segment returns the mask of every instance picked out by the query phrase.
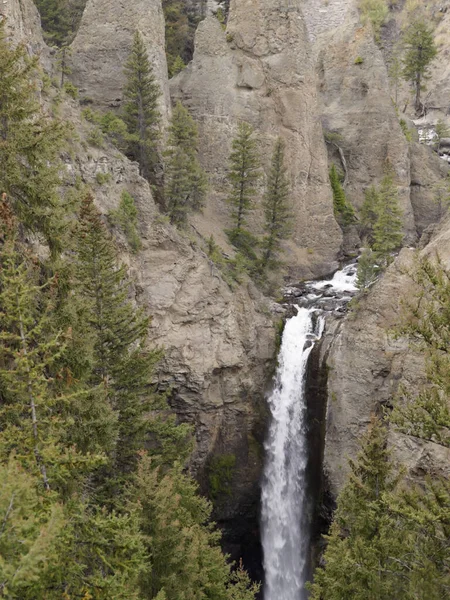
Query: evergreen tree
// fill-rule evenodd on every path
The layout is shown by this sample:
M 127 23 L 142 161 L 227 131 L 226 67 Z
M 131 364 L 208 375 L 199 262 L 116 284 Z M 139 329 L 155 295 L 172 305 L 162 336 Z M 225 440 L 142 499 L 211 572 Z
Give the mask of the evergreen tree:
M 373 237 L 374 233 L 374 227 L 377 220 L 377 213 L 379 201 L 380 200 L 379 193 L 376 187 L 373 185 L 366 189 L 364 194 L 365 196 L 360 215 L 360 237 L 372 247 L 374 241 Z
M 197 126 L 187 110 L 179 101 L 173 111 L 168 140 L 168 147 L 165 153 L 166 159 L 165 182 L 165 199 L 169 215 L 172 223 L 178 225 L 185 224 L 187 217 L 187 213 L 191 210 L 200 210 L 204 203 L 207 187 L 206 176 L 199 163 L 197 153 L 198 133 Z
M 363 291 L 370 287 L 371 284 L 375 281 L 378 270 L 375 253 L 370 249 L 365 249 L 362 253 L 358 261 L 357 277 L 356 284 L 359 290 Z
M 401 211 L 398 204 L 398 190 L 395 185 L 392 173 L 387 173 L 382 181 L 379 190 L 379 197 L 375 208 L 376 216 L 376 220 L 373 229 L 373 249 L 377 255 L 377 260 L 381 261 L 385 264 L 389 264 L 392 252 L 400 248 L 404 237 L 402 230 Z
M 333 193 L 334 213 L 339 223 L 344 226 L 351 224 L 355 219 L 354 211 L 347 199 L 336 168 L 333 163 L 329 173 L 330 181 Z
M 437 49 L 434 40 L 432 31 L 429 25 L 423 19 L 419 19 L 412 22 L 406 30 L 403 37 L 403 44 L 405 52 L 403 59 L 403 78 L 410 83 L 414 91 L 415 101 L 415 109 L 418 114 L 423 110 L 421 99 L 421 93 L 424 88 L 424 82 L 428 77 L 429 68 L 431 63 L 437 55 Z
M 418 264 L 413 278 L 420 290 L 414 303 L 409 306 L 407 317 L 400 329 L 401 334 L 410 334 L 425 354 L 427 362 L 427 385 L 412 394 L 401 389 L 390 420 L 404 433 L 450 447 L 450 404 L 448 399 L 450 395 L 450 276 L 439 259 L 434 263 L 427 258 L 422 258 Z
M 392 527 L 389 535 L 395 535 L 395 529 L 386 510 L 385 494 L 394 490 L 396 481 L 392 474 L 392 467 L 386 447 L 386 428 L 379 419 L 373 418 L 367 434 L 363 440 L 361 450 L 356 461 L 350 461 L 350 475 L 338 498 L 338 504 L 324 557 L 325 566 L 317 569 L 314 578 L 314 583 L 311 587 L 311 600 L 375 600 L 402 597 L 396 595 L 400 589 L 400 585 L 385 574 L 391 567 L 389 557 L 395 543 L 390 543 L 386 538 L 386 532 Z
M 139 32 L 135 32 L 131 53 L 125 65 L 125 73 L 127 80 L 124 90 L 124 103 L 123 112 L 130 139 L 129 154 L 139 163 L 141 175 L 155 183 L 157 165 L 159 164 L 158 149 L 160 114 L 158 103 L 161 92 L 156 80 L 143 40 Z
M 263 249 L 262 268 L 264 269 L 273 263 L 276 256 L 280 249 L 280 242 L 290 236 L 292 230 L 292 226 L 291 222 L 293 217 L 289 204 L 289 196 L 290 188 L 287 174 L 287 170 L 284 163 L 285 144 L 280 138 L 276 142 L 267 183 L 267 190 L 264 198 L 265 226 L 266 235 L 263 241 Z
M 139 505 L 141 512 L 141 527 L 148 541 L 148 551 L 152 558 L 152 562 L 142 580 L 142 597 L 150 599 L 161 596 L 167 600 L 195 600 L 199 598 L 213 598 L 217 600 L 253 600 L 258 587 L 251 585 L 243 569 L 233 576 L 219 545 L 220 535 L 209 522 L 212 506 L 206 499 L 198 495 L 196 483 L 188 476 L 184 474 L 179 464 L 167 473 L 162 473 L 160 469 L 155 469 L 150 458 L 144 454 L 139 467 L 135 495 L 141 499 Z
M 260 170 L 260 160 L 257 149 L 257 142 L 254 136 L 254 129 L 247 123 L 243 122 L 239 124 L 237 136 L 232 143 L 232 152 L 230 156 L 228 177 L 231 187 L 231 192 L 229 197 L 229 201 L 232 207 L 233 232 L 237 234 L 246 227 L 246 217 L 248 213 L 252 208 L 252 203 L 257 191 L 256 184 L 261 175 Z
M 50 45 L 55 45 L 61 47 L 67 46 L 72 42 L 77 30 L 86 4 L 86 0 L 34 0 L 39 11 L 45 40 Z
M 118 427 L 114 463 L 114 468 L 119 475 L 132 471 L 137 458 L 137 451 L 143 446 L 148 427 L 149 411 L 155 400 L 150 383 L 154 366 L 161 356 L 160 351 L 149 351 L 145 350 L 149 319 L 141 311 L 134 308 L 128 298 L 130 284 L 124 266 L 118 266 L 116 251 L 91 197 L 87 196 L 83 201 L 79 219 L 76 265 L 77 291 L 85 304 L 85 318 L 94 335 L 93 352 L 93 368 L 90 385 L 102 385 L 112 407 L 118 416 Z
M 25 47 L 20 45 L 13 49 L 6 41 L 5 30 L 5 21 L 0 22 L 0 194 L 6 193 L 23 225 L 29 230 L 44 234 L 53 249 L 57 248 L 64 220 L 60 207 L 59 194 L 61 161 L 59 156 L 63 141 L 65 129 L 62 124 L 45 116 L 37 100 L 37 59 L 30 59 Z
M 37 492 L 40 482 L 23 469 L 12 456 L 8 461 L 0 463 L 0 521 L 2 525 L 0 531 L 0 597 L 26 600 L 32 592 L 34 600 L 39 600 L 45 596 L 38 594 L 39 588 L 44 587 L 52 564 L 58 562 L 57 540 L 66 525 L 61 506 L 53 500 L 46 499 Z

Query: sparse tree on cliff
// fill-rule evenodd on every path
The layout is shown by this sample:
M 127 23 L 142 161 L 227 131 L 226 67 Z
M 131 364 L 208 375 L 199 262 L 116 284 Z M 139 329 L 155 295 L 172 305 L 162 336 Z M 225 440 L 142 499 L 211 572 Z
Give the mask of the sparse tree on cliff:
M 285 161 L 285 143 L 279 138 L 276 142 L 272 158 L 271 168 L 269 174 L 267 182 L 267 187 L 263 203 L 265 216 L 265 237 L 262 243 L 263 250 L 262 263 L 262 268 L 264 269 L 271 265 L 280 249 L 280 242 L 288 238 L 292 230 L 292 220 L 293 216 L 289 203 L 289 198 L 290 188 Z
M 124 101 L 123 114 L 130 138 L 129 143 L 129 153 L 139 164 L 141 175 L 154 183 L 156 182 L 156 170 L 159 162 L 158 149 L 158 141 L 160 137 L 160 112 L 158 102 L 161 92 L 155 77 L 152 66 L 149 60 L 146 48 L 140 33 L 136 32 L 134 36 L 133 43 L 130 55 L 125 65 L 125 73 L 127 80 L 124 90 Z
M 165 184 L 165 201 L 172 224 L 181 225 L 186 222 L 187 214 L 190 210 L 200 210 L 204 203 L 207 187 L 207 181 L 206 176 L 199 163 L 197 146 L 198 140 L 198 132 L 196 124 L 186 108 L 185 109 L 179 101 L 173 111 L 169 134 L 168 145 L 165 155 L 166 159 Z
M 345 226 L 350 224 L 355 221 L 355 216 L 353 208 L 347 199 L 343 188 L 335 165 L 333 163 L 329 174 L 331 187 L 333 192 L 334 212 L 337 219 L 341 225 Z
M 402 229 L 401 211 L 399 207 L 398 189 L 394 181 L 394 175 L 389 171 L 384 177 L 381 183 L 378 193 L 378 199 L 375 206 L 376 219 L 373 228 L 373 243 L 372 247 L 377 255 L 378 259 L 388 265 L 391 260 L 391 253 L 400 248 L 403 240 L 404 235 Z
M 429 25 L 423 19 L 418 19 L 410 24 L 406 30 L 403 39 L 403 44 L 405 51 L 403 59 L 403 76 L 405 80 L 409 82 L 414 91 L 416 113 L 420 113 L 424 110 L 421 100 L 421 93 L 424 89 L 424 83 L 428 76 L 429 67 L 431 63 L 437 55 L 437 49 L 434 40 L 432 31 Z

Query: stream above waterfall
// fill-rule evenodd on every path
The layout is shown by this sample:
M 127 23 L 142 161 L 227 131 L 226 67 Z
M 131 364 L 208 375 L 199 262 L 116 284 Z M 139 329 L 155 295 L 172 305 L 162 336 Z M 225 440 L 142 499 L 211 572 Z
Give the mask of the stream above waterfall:
M 306 383 L 308 360 L 315 344 L 322 336 L 325 326 L 327 313 L 341 316 L 345 313 L 347 304 L 357 292 L 356 281 L 357 262 L 353 262 L 335 273 L 331 279 L 307 282 L 287 287 L 284 292 L 285 301 L 296 313 L 286 321 L 282 339 L 273 389 L 268 399 L 271 416 L 271 420 L 265 446 L 266 457 L 261 496 L 261 526 L 265 579 L 263 600 L 306 600 L 308 595 L 305 586 L 310 570 L 310 546 L 312 511 L 312 503 L 308 487 L 308 467 L 310 460 L 308 410 Z

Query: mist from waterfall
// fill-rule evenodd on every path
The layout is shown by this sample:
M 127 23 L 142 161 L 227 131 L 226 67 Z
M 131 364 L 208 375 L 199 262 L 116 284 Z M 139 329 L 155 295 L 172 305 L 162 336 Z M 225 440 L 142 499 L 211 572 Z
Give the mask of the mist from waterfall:
M 262 489 L 262 514 L 261 519 L 265 577 L 264 600 L 306 600 L 305 582 L 310 550 L 306 473 L 308 459 L 305 386 L 307 362 L 315 340 L 321 337 L 324 325 L 323 317 L 319 317 L 314 325 L 314 309 L 298 308 L 298 313 L 286 322 L 281 345 L 274 388 L 269 400 L 272 419 L 265 447 L 266 461 Z

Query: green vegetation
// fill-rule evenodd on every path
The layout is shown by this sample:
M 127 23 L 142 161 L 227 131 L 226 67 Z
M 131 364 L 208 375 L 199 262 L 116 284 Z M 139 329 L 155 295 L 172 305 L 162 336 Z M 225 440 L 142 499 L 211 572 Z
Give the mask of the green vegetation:
M 158 150 L 160 115 L 158 102 L 161 92 L 156 80 L 141 34 L 137 31 L 134 36 L 132 49 L 129 57 L 125 65 L 125 72 L 127 80 L 124 90 L 123 119 L 127 127 L 128 135 L 128 153 L 132 159 L 138 162 L 141 175 L 150 181 L 156 183 L 156 171 L 159 163 Z
M 447 138 L 450 137 L 450 128 L 444 120 L 441 119 L 440 118 L 436 124 L 435 129 L 437 144 L 437 150 L 439 151 L 441 144 L 443 138 Z
M 182 225 L 186 223 L 187 215 L 190 210 L 201 210 L 205 198 L 207 186 L 206 176 L 199 163 L 197 153 L 198 130 L 194 121 L 187 110 L 179 101 L 173 110 L 165 159 L 165 201 L 170 219 L 173 224 Z
M 428 23 L 421 18 L 412 22 L 405 31 L 402 41 L 404 49 L 404 55 L 402 60 L 403 66 L 403 76 L 405 80 L 409 82 L 414 92 L 414 105 L 417 114 L 423 113 L 423 106 L 421 100 L 421 92 L 425 89 L 424 84 L 428 76 L 429 68 L 437 53 L 437 49 L 434 40 L 432 30 Z
M 263 206 L 265 215 L 265 236 L 262 242 L 263 254 L 261 264 L 262 271 L 263 270 L 277 265 L 276 257 L 280 250 L 281 241 L 286 239 L 291 235 L 293 215 L 289 203 L 290 186 L 285 165 L 285 143 L 279 138 L 276 142 L 272 158 L 271 168 L 267 180 L 267 187 L 263 202 Z
M 421 485 L 409 485 L 396 473 L 394 464 L 386 448 L 387 428 L 380 420 L 374 417 L 363 441 L 361 450 L 356 461 L 350 461 L 350 475 L 338 498 L 338 504 L 324 556 L 324 565 L 315 571 L 311 600 L 347 600 L 351 598 L 394 598 L 398 600 L 410 600 L 414 598 L 431 598 L 436 600 L 445 597 L 450 581 L 450 547 L 449 543 L 450 525 L 450 485 L 448 481 L 437 479 L 428 479 Z
M 60 47 L 67 46 L 73 41 L 82 17 L 83 12 L 86 4 L 86 0 L 35 0 L 35 4 L 40 12 L 45 41 L 50 45 L 55 45 Z
M 361 256 L 358 266 L 358 273 L 357 284 L 360 289 L 364 290 L 373 282 L 377 274 L 388 266 L 392 261 L 394 252 L 400 248 L 404 237 L 402 229 L 401 211 L 398 204 L 398 192 L 392 172 L 388 171 L 378 188 L 374 186 L 369 187 L 365 193 L 365 197 L 360 216 L 360 235 L 368 249 Z
M 90 195 L 79 183 L 70 191 L 70 203 L 60 198 L 59 160 L 63 135 L 60 123 L 42 115 L 32 80 L 36 69 L 21 46 L 14 50 L 0 37 L 0 162 L 0 523 L 0 597 L 24 600 L 144 600 L 212 598 L 219 600 L 253 600 L 258 590 L 241 567 L 234 572 L 219 548 L 220 536 L 210 521 L 211 508 L 183 467 L 189 453 L 190 428 L 176 424 L 164 397 L 154 387 L 154 371 L 163 351 L 148 348 L 149 317 L 129 300 L 132 285 L 125 266 L 120 264 L 115 243 Z M 119 207 L 112 217 L 128 236 L 127 226 L 136 227 L 136 209 L 131 195 L 124 193 Z
M 450 275 L 439 259 L 434 263 L 428 258 L 422 258 L 417 264 L 412 276 L 421 291 L 413 303 L 409 303 L 406 317 L 399 332 L 411 335 L 425 355 L 427 362 L 427 376 L 428 384 L 414 393 L 402 390 L 398 398 L 390 420 L 404 433 L 450 447 L 450 406 L 448 400 L 450 389 L 450 316 L 448 300 L 450 296 Z
M 111 222 L 121 228 L 133 252 L 138 252 L 142 244 L 138 230 L 138 213 L 134 199 L 125 189 L 122 193 L 121 200 L 118 209 L 110 212 L 109 217 Z
M 231 216 L 233 227 L 226 232 L 232 244 L 249 260 L 256 262 L 257 256 L 255 249 L 258 243 L 257 239 L 247 228 L 247 217 L 253 206 L 253 202 L 257 192 L 257 182 L 261 176 L 261 165 L 254 130 L 248 123 L 243 122 L 238 125 L 238 132 L 232 143 L 232 150 L 229 160 L 228 178 L 230 185 L 230 193 L 228 200 L 231 206 Z
M 413 136 L 411 131 L 408 126 L 406 121 L 404 119 L 400 119 L 399 122 L 401 128 L 407 142 L 410 143 L 413 141 Z
M 61 212 L 63 203 L 58 193 L 61 167 L 60 155 L 67 130 L 62 123 L 47 116 L 39 104 L 37 90 L 37 59 L 30 59 L 26 48 L 21 45 L 13 49 L 8 45 L 5 35 L 5 20 L 0 23 L 0 193 L 6 193 L 16 213 L 27 230 L 42 234 L 54 251 L 64 223 Z
M 181 70 L 181 65 L 187 64 L 192 58 L 194 47 L 194 38 L 195 32 L 199 19 L 186 3 L 179 0 L 163 0 L 163 7 L 165 19 L 165 28 L 166 52 L 169 74 L 170 78 Z
M 112 174 L 99 171 L 96 175 L 96 180 L 99 185 L 103 185 L 107 183 L 111 180 L 111 175 Z
M 340 177 L 334 164 L 333 164 L 329 172 L 330 181 L 333 193 L 334 213 L 340 225 L 344 227 L 349 225 L 355 221 L 355 214 L 353 208 L 347 199 L 344 190 L 342 186 Z
M 359 7 L 361 11 L 363 23 L 369 21 L 372 25 L 376 41 L 379 41 L 381 27 L 385 22 L 389 14 L 389 8 L 386 0 L 359 0 Z
M 234 469 L 236 465 L 236 456 L 233 454 L 214 456 L 209 465 L 209 489 L 212 500 L 217 500 L 220 496 L 226 494 L 228 495 L 232 492 L 230 486 L 232 481 Z

